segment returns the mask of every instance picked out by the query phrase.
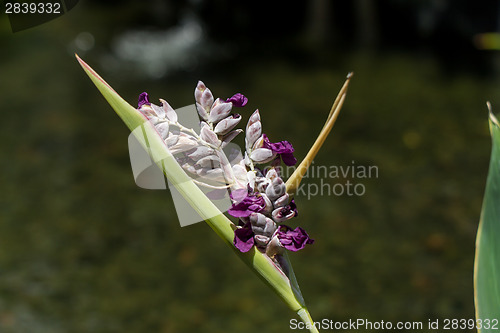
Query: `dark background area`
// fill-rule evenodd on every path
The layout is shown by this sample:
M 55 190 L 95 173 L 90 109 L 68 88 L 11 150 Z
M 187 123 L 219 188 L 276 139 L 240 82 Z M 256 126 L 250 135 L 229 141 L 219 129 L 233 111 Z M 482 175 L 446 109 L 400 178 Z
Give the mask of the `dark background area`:
M 499 1 L 429 1 L 363 0 L 340 2 L 321 0 L 291 2 L 159 1 L 81 1 L 71 11 L 51 22 L 12 34 L 6 14 L 0 16 L 0 150 L 2 154 L 0 173 L 0 332 L 288 332 L 293 313 L 202 223 L 181 229 L 169 193 L 139 189 L 134 183 L 128 155 L 127 138 L 129 132 L 83 72 L 74 57 L 75 51 L 134 106 L 140 92 L 148 91 L 153 100 L 164 98 L 175 108 L 191 104 L 197 80 L 203 80 L 216 95 L 224 98 L 241 91 L 250 99 L 242 113 L 245 122 L 254 109 L 260 108 L 264 130 L 272 141 L 289 140 L 301 161 L 321 128 L 332 103 L 348 72 L 354 73 L 344 109 L 314 164 L 329 166 L 378 166 L 378 178 L 353 180 L 367 188 L 364 196 L 328 195 L 296 198 L 300 215 L 291 225 L 304 227 L 317 243 L 292 256 L 295 271 L 313 319 L 341 321 L 360 318 L 376 321 L 419 321 L 474 318 L 473 287 L 474 244 L 486 178 L 491 144 L 488 131 L 486 101 L 499 108 L 499 56 L 477 34 L 499 30 Z M 344 183 L 347 179 L 325 179 L 329 184 Z M 305 184 L 319 184 L 319 179 L 310 178 Z

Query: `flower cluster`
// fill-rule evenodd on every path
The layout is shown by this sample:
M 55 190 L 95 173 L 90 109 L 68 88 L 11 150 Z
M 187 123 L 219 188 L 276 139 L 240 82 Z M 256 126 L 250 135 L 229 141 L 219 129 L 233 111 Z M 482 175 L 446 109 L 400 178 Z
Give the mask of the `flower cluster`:
M 295 148 L 287 141 L 272 143 L 262 131 L 261 119 L 258 109 L 251 115 L 246 126 L 245 135 L 245 151 L 244 156 L 225 151 L 224 148 L 243 130 L 235 129 L 243 117 L 239 114 L 232 113 L 233 107 L 244 107 L 248 101 L 244 95 L 238 93 L 227 99 L 214 98 L 212 92 L 200 80 L 195 90 L 196 109 L 201 120 L 199 133 L 179 123 L 176 111 L 165 101 L 160 99 L 161 107 L 150 102 L 147 93 L 143 93 L 139 96 L 138 109 L 154 126 L 169 150 L 186 172 L 198 178 L 197 183 L 217 189 L 229 189 L 232 206 L 227 212 L 240 220 L 234 231 L 234 246 L 242 252 L 246 252 L 254 247 L 272 257 L 282 254 L 284 250 L 297 251 L 314 242 L 301 227 L 293 229 L 282 223 L 298 215 L 295 203 L 286 190 L 286 185 L 279 173 L 281 162 L 290 166 L 297 162 L 293 154 Z M 256 166 L 270 164 L 263 171 Z

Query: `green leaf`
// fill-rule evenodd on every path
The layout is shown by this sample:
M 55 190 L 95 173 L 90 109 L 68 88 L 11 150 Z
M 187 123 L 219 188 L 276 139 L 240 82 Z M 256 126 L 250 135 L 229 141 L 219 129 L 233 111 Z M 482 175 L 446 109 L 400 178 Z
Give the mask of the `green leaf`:
M 206 222 L 245 263 L 268 285 L 278 294 L 291 310 L 297 313 L 302 320 L 311 327 L 310 332 L 317 332 L 309 313 L 304 303 L 290 264 L 286 257 L 292 276 L 291 280 L 277 267 L 269 257 L 254 248 L 246 253 L 242 253 L 234 247 L 233 241 L 235 225 L 211 202 L 179 165 L 170 153 L 161 138 L 153 127 L 142 114 L 129 104 L 87 64 L 76 55 L 79 62 L 85 71 L 104 97 L 136 137 L 171 182 L 185 199 L 199 214 Z
M 481 319 L 483 325 L 477 329 L 483 332 L 497 332 L 500 324 L 496 324 L 496 328 L 486 325 L 487 319 L 500 321 L 500 127 L 497 118 L 492 114 L 490 108 L 490 117 L 489 122 L 492 139 L 492 150 L 488 176 L 476 243 L 476 252 L 474 278 L 475 292 L 476 315 L 477 319 Z

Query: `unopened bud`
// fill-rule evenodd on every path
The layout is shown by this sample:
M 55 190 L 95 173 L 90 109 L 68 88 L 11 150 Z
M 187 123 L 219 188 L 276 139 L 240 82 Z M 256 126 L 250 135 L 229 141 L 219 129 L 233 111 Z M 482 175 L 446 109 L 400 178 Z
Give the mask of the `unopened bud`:
M 221 100 L 217 99 L 209 114 L 208 121 L 211 123 L 216 123 L 225 118 L 231 113 L 232 108 L 232 104 L 230 103 L 221 102 Z
M 265 148 L 259 148 L 251 152 L 250 156 L 251 160 L 257 163 L 266 163 L 270 161 L 276 157 L 276 155 L 272 150 Z
M 230 131 L 240 122 L 241 118 L 242 117 L 238 114 L 236 115 L 232 115 L 223 119 L 215 126 L 214 131 L 216 134 L 220 135 L 224 135 L 228 133 Z
M 222 148 L 226 147 L 228 143 L 229 143 L 239 134 L 243 132 L 243 130 L 239 129 L 237 129 L 228 133 L 222 138 L 222 142 L 221 146 Z
M 272 202 L 273 201 L 274 201 L 285 193 L 286 189 L 286 185 L 285 184 L 281 178 L 277 177 L 272 182 L 266 189 L 266 194 Z
M 158 132 L 162 138 L 163 140 L 167 139 L 169 132 L 169 126 L 168 122 L 162 122 L 155 126 L 155 128 Z
M 290 208 L 291 207 L 287 205 L 287 206 L 277 208 L 272 212 L 272 216 L 273 220 L 277 223 L 280 223 L 290 219 L 294 217 L 295 215 L 295 211 Z
M 285 249 L 280 242 L 277 236 L 278 235 L 274 235 L 271 239 L 266 248 L 266 255 L 271 258 L 276 255 L 280 255 L 284 253 Z
M 173 122 L 177 122 L 178 121 L 178 117 L 176 112 L 175 111 L 165 100 L 161 99 L 160 100 L 162 104 L 162 108 L 164 111 L 165 115 L 167 119 Z
M 256 246 L 265 247 L 269 243 L 270 239 L 271 238 L 263 235 L 255 235 L 254 237 L 255 243 L 258 245 Z
M 220 145 L 220 141 L 215 133 L 210 129 L 208 125 L 204 124 L 206 125 L 201 127 L 200 136 L 202 140 L 208 143 L 213 145 L 218 146 Z
M 285 193 L 285 194 L 278 198 L 274 201 L 274 207 L 277 208 L 282 207 L 288 205 L 290 198 L 288 193 Z
M 245 138 L 247 150 L 251 150 L 252 147 L 255 142 L 262 134 L 262 125 L 260 119 L 260 115 L 258 110 L 256 110 L 250 117 L 246 127 L 246 138 Z
M 202 158 L 208 156 L 213 155 L 215 154 L 215 150 L 211 148 L 203 146 L 198 146 L 200 147 L 197 147 L 195 151 L 194 151 L 188 155 L 192 160 L 197 161 Z

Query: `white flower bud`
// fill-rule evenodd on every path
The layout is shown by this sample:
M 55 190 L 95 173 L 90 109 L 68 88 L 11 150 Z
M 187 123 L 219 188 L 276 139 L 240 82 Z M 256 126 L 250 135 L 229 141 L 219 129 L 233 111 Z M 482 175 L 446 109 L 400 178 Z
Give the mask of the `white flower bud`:
M 197 161 L 202 158 L 210 155 L 214 155 L 215 154 L 215 150 L 211 148 L 203 146 L 200 146 L 196 148 L 196 150 L 188 155 L 192 160 Z
M 269 169 L 266 174 L 266 178 L 271 181 L 273 181 L 277 178 L 279 178 L 279 176 L 275 168 L 273 167 Z
M 208 121 L 208 112 L 204 109 L 202 105 L 198 103 L 196 103 L 196 107 L 199 115 L 204 121 Z
M 253 124 L 261 121 L 260 116 L 258 108 L 250 117 L 248 122 L 247 124 L 247 128 L 251 126 Z
M 257 163 L 266 163 L 270 161 L 276 157 L 276 155 L 272 150 L 265 148 L 259 148 L 257 149 L 252 151 L 250 155 L 251 160 Z
M 264 145 L 264 138 L 262 134 L 254 143 L 251 147 L 252 150 L 259 148 L 262 148 Z
M 249 166 L 253 163 L 252 162 L 247 152 L 248 151 L 245 151 L 244 158 L 245 165 Z
M 289 199 L 289 194 L 285 192 L 286 193 L 274 201 L 274 207 L 277 208 L 285 206 L 289 203 L 290 197 Z
M 217 146 L 219 146 L 221 142 L 220 141 L 217 136 L 207 125 L 204 126 L 203 125 L 200 132 L 200 136 L 202 140 L 210 144 Z
M 252 170 L 246 173 L 246 176 L 248 180 L 248 184 L 252 190 L 255 190 L 255 188 L 256 172 Z M 245 169 L 246 171 L 246 168 Z
M 200 98 L 199 102 L 202 107 L 208 112 L 214 102 L 214 98 L 210 90 L 211 89 L 206 88 L 203 92 Z
M 232 104 L 223 102 L 218 98 L 215 102 L 209 114 L 208 121 L 211 123 L 216 123 L 225 118 L 231 113 L 232 108 Z
M 276 209 L 272 212 L 272 216 L 273 220 L 277 223 L 280 223 L 290 219 L 294 217 L 296 212 L 292 210 L 288 207 L 281 207 Z
M 230 131 L 239 123 L 241 119 L 241 115 L 233 115 L 221 120 L 214 128 L 214 132 L 219 135 L 224 135 L 228 133 Z
M 201 81 L 198 81 L 197 86 L 194 93 L 196 102 L 200 103 L 201 99 L 201 97 L 206 88 L 205 84 Z
M 253 149 L 254 143 L 261 137 L 262 133 L 262 126 L 260 121 L 248 126 L 247 125 L 245 140 L 246 145 L 246 149 L 249 150 Z
M 263 177 L 256 177 L 255 182 L 256 187 L 257 191 L 261 193 L 265 193 L 265 191 L 268 185 L 271 183 L 267 178 Z
M 257 246 L 265 247 L 269 243 L 270 239 L 271 238 L 263 235 L 255 235 L 254 237 L 255 243 L 256 241 Z
M 232 189 L 238 189 L 238 188 L 242 189 L 246 189 L 247 187 L 248 181 L 246 167 L 239 164 L 235 164 L 237 165 L 232 166 L 232 172 L 236 181 L 236 182 L 232 187 Z
M 163 122 L 155 126 L 156 129 L 162 138 L 162 140 L 163 140 L 167 139 L 169 132 L 169 126 L 168 122 Z
M 170 147 L 169 146 L 170 153 L 175 154 L 187 151 L 197 147 L 198 145 L 197 141 L 191 136 L 186 134 L 187 133 L 181 133 L 178 135 L 178 139 L 176 143 Z
M 271 219 L 270 218 L 266 218 L 266 224 L 264 228 L 264 232 L 263 234 L 270 237 L 274 234 L 277 228 L 277 226 L 275 222 Z
M 154 104 L 151 104 L 151 106 L 154 111 L 154 112 L 158 118 L 163 119 L 165 119 L 165 112 L 163 108 L 158 106 Z
M 276 234 L 271 239 L 266 248 L 266 255 L 271 258 L 276 255 L 280 255 L 284 253 L 285 249 L 280 242 Z
M 224 136 L 222 139 L 222 143 L 221 147 L 223 148 L 227 146 L 227 144 L 231 142 L 237 135 L 243 132 L 244 131 L 240 129 L 236 129 L 236 130 L 230 132 L 225 135 Z
M 144 106 L 143 104 L 139 110 L 148 120 L 151 120 L 152 117 L 156 117 L 157 119 L 157 115 L 156 113 L 150 105 L 144 104 Z
M 269 198 L 271 201 L 275 201 L 278 198 L 285 194 L 286 190 L 286 186 L 282 179 L 278 177 L 273 179 L 272 183 L 266 188 L 266 194 Z
M 175 111 L 165 100 L 161 99 L 160 100 L 162 104 L 162 108 L 164 111 L 165 115 L 167 119 L 173 122 L 177 122 L 178 121 L 178 117 L 176 112 Z
M 273 209 L 273 205 L 271 201 L 267 196 L 266 194 L 262 193 L 261 194 L 265 202 L 265 207 L 263 211 L 261 211 L 265 214 L 269 214 L 271 213 Z
M 179 140 L 179 136 L 170 132 L 169 135 L 165 141 L 165 144 L 166 142 L 168 148 L 170 148 L 176 144 L 177 144 L 178 140 Z
M 256 226 L 264 228 L 266 223 L 266 216 L 260 213 L 252 213 L 249 217 L 250 219 L 250 223 L 253 225 L 251 226 Z

